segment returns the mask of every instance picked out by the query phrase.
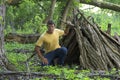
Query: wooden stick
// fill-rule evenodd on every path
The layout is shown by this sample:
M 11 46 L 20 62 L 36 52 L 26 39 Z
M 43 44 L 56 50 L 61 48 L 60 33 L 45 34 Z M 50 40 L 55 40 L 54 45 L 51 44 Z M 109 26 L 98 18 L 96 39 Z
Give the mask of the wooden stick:
M 109 33 L 107 34 L 111 35 L 111 24 L 109 22 L 108 27 L 106 33 Z

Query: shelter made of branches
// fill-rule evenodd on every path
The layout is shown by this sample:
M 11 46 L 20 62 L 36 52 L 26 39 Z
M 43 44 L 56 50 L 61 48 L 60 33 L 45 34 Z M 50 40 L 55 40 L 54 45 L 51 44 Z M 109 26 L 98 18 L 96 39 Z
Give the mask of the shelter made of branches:
M 114 68 L 120 68 L 120 43 L 118 42 L 109 35 L 102 31 L 101 31 L 99 26 L 95 23 L 93 18 L 91 17 L 86 18 L 79 10 L 75 11 L 74 11 L 72 23 L 73 24 L 70 30 L 70 33 L 62 39 L 61 44 L 62 45 L 66 46 L 68 49 L 68 53 L 65 62 L 67 64 L 76 64 L 80 65 L 83 69 L 89 69 L 102 70 L 106 70 Z

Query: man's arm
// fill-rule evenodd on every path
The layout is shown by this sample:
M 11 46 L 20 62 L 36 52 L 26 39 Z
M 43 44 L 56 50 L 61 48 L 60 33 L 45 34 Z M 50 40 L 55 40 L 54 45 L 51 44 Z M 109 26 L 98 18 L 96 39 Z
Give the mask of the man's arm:
M 37 53 L 40 59 L 42 60 L 43 64 L 48 64 L 48 60 L 43 56 L 39 48 L 41 48 L 39 46 L 35 46 L 35 50 Z

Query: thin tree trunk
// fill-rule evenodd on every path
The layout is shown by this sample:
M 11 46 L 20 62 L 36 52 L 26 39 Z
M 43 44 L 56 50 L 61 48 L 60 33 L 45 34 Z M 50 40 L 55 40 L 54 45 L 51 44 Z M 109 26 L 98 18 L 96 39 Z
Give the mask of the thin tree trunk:
M 4 34 L 5 20 L 5 15 L 6 7 L 4 3 L 4 0 L 3 1 L 2 5 L 1 3 L 0 6 L 0 18 L 1 16 L 0 21 L 0 68 L 2 68 L 2 70 L 15 70 L 15 67 L 9 63 L 7 58 L 6 57 L 4 49 Z
M 51 4 L 50 9 L 48 15 L 44 21 L 42 22 L 44 23 L 48 23 L 46 22 L 50 19 L 53 19 L 53 17 L 55 6 L 56 0 L 51 0 Z
M 62 15 L 62 19 L 60 20 L 65 21 L 66 21 L 67 15 L 70 8 L 70 6 L 72 2 L 72 0 L 68 0 L 66 3 L 66 5 L 63 11 Z M 63 28 L 64 25 L 65 24 L 61 22 L 60 24 L 60 28 Z
M 110 35 L 111 35 L 111 24 L 109 22 L 106 33 Z
M 5 24 L 5 6 L 2 2 L 2 4 L 0 4 L 0 18 L 1 16 L 0 21 L 0 66 L 2 69 L 7 70 L 5 66 L 7 62 L 7 60 L 5 56 L 4 45 L 4 33 L 3 32 Z

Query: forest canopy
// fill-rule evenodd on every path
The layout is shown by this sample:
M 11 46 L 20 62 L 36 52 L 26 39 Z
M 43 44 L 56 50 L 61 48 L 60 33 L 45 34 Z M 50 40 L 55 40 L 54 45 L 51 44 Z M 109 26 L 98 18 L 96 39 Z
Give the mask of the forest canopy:
M 61 24 L 61 19 L 66 20 L 71 16 L 72 16 L 72 11 L 74 7 L 77 7 L 81 9 L 81 11 L 83 11 L 86 16 L 93 16 L 95 20 L 100 26 L 103 30 L 106 30 L 107 28 L 108 23 L 111 23 L 112 25 L 112 34 L 113 34 L 117 31 L 120 35 L 119 31 L 120 32 L 118 28 L 120 27 L 119 25 L 120 25 L 119 21 L 120 17 L 119 18 L 120 13 L 116 11 L 112 10 L 115 9 L 116 8 L 111 9 L 111 8 L 106 9 L 108 8 L 100 7 L 103 6 L 102 3 L 107 3 L 105 1 L 97 0 L 98 1 L 92 0 L 74 0 L 76 1 L 71 0 L 61 1 L 59 0 L 51 0 L 53 1 L 47 0 L 48 1 L 40 0 L 8 0 L 7 10 L 6 15 L 6 30 L 8 31 L 5 31 L 7 35 L 8 32 L 16 32 L 17 29 L 20 34 L 22 30 L 23 31 L 26 33 L 35 33 L 39 32 L 42 33 L 44 31 L 45 27 L 44 27 L 47 20 L 47 19 L 52 18 L 56 23 L 59 28 L 60 28 Z M 109 8 L 110 4 L 111 5 L 116 6 L 117 6 L 119 12 L 120 7 L 120 5 L 119 7 L 120 1 L 118 0 L 106 0 Z M 95 2 L 99 4 L 101 3 L 101 4 L 102 5 L 98 6 L 93 3 Z M 27 32 L 25 31 L 28 27 L 30 29 Z M 73 2 L 71 3 L 70 1 L 71 1 Z M 91 4 L 92 6 L 92 7 L 90 6 Z M 69 7 L 68 9 L 66 8 Z M 96 8 L 98 8 L 99 6 L 99 9 Z M 86 7 L 88 8 L 85 8 Z M 96 9 L 96 12 L 95 10 Z

